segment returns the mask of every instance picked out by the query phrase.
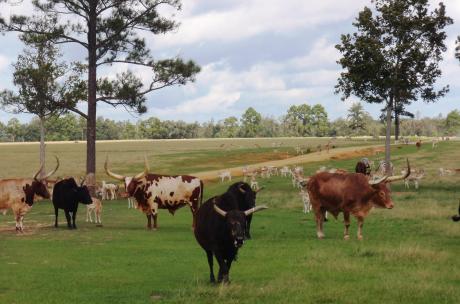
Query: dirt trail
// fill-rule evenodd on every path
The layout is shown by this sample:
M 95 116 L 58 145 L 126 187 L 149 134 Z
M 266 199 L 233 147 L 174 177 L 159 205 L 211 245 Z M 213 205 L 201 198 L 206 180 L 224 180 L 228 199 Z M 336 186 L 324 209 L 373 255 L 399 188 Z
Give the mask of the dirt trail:
M 270 161 L 248 165 L 248 169 L 256 169 L 265 166 L 273 166 L 277 167 L 302 164 L 305 163 L 335 159 L 344 159 L 355 158 L 374 155 L 384 151 L 384 147 L 381 145 L 372 145 L 374 146 L 358 147 L 349 147 L 333 149 L 328 152 L 324 151 L 311 153 L 290 158 Z M 208 171 L 189 174 L 198 177 L 205 181 L 217 179 L 219 173 L 225 170 L 230 170 L 232 177 L 243 175 L 242 170 L 242 166 L 237 167 Z

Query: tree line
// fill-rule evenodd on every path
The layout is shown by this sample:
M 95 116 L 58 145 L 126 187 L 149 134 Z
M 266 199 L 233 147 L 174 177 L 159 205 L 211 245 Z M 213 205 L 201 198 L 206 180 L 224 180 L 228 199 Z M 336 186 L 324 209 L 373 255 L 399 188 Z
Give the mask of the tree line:
M 263 116 L 252 108 L 248 108 L 240 118 L 233 116 L 217 121 L 212 120 L 204 123 L 167 120 L 152 117 L 135 122 L 127 121 L 117 121 L 101 117 L 96 119 L 96 140 L 153 139 L 215 138 L 257 137 L 324 136 L 384 136 L 386 128 L 385 121 L 372 118 L 370 114 L 364 111 L 361 104 L 357 103 L 351 106 L 346 117 L 333 120 L 329 120 L 326 110 L 319 104 L 312 106 L 305 104 L 291 106 L 285 115 L 278 118 Z M 401 120 L 399 133 L 403 136 L 455 136 L 460 135 L 460 111 L 454 110 L 445 117 L 441 115 L 431 118 L 422 118 L 418 115 L 414 118 Z M 46 141 L 86 141 L 86 123 L 85 119 L 70 113 L 47 119 L 44 125 L 47 131 Z M 41 122 L 37 116 L 29 122 L 23 124 L 16 118 L 10 119 L 6 124 L 0 123 L 0 141 L 5 142 L 40 141 Z

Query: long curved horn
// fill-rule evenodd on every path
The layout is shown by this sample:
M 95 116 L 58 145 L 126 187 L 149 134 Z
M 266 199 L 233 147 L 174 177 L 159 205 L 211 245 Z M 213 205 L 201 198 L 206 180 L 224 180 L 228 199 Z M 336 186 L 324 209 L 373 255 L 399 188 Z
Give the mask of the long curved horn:
M 50 172 L 42 178 L 39 180 L 45 180 L 54 174 L 58 169 L 60 165 L 60 164 L 59 160 L 57 156 L 55 156 L 57 164 L 55 169 Z
M 40 168 L 36 174 L 34 175 L 33 179 L 37 181 L 39 180 L 37 178 L 38 176 L 42 170 L 44 166 L 44 164 L 43 162 Z
M 146 176 L 149 172 L 149 168 L 146 155 L 144 155 L 144 171 L 140 173 L 133 177 L 133 180 L 138 180 Z
M 257 193 L 264 189 L 266 187 L 261 187 L 254 192 Z
M 388 182 L 388 183 L 400 180 L 404 180 L 405 179 L 411 174 L 410 165 L 408 160 L 406 157 L 407 165 L 407 169 L 405 174 L 403 175 L 395 176 L 391 176 L 385 181 Z
M 226 217 L 227 212 L 221 209 L 214 203 L 213 204 L 214 210 L 220 215 L 224 217 Z
M 117 174 L 116 174 L 112 172 L 108 169 L 108 155 L 106 155 L 106 159 L 104 164 L 104 168 L 107 175 L 118 180 L 124 181 L 125 179 L 125 177 L 121 175 Z
M 387 180 L 388 178 L 389 177 L 385 175 L 385 176 L 382 177 L 382 178 L 375 180 L 370 180 L 368 181 L 369 185 L 374 185 L 379 184 Z
M 249 209 L 244 212 L 246 216 L 247 216 L 253 213 L 266 209 L 267 209 L 269 208 L 265 205 L 260 205 L 262 206 L 259 206 Z

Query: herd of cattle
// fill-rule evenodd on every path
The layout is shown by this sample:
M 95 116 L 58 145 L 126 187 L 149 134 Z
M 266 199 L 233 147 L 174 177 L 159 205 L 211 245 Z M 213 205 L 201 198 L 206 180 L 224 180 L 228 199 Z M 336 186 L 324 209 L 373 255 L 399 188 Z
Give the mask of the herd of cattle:
M 185 175 L 163 175 L 150 173 L 146 158 L 143 172 L 133 176 L 126 176 L 115 173 L 109 167 L 108 156 L 103 167 L 107 175 L 122 182 L 129 202 L 136 202 L 136 207 L 146 215 L 148 229 L 158 229 L 157 217 L 159 209 L 166 209 L 172 214 L 180 208 L 189 205 L 193 217 L 192 226 L 197 241 L 206 253 L 210 271 L 210 281 L 215 282 L 213 263 L 214 256 L 219 264 L 217 282 L 228 282 L 231 265 L 244 241 L 251 238 L 250 227 L 253 213 L 268 208 L 264 206 L 256 206 L 256 195 L 262 189 L 258 184 L 256 177 L 268 178 L 273 175 L 291 176 L 294 187 L 301 188 L 305 212 L 313 211 L 315 215 L 317 238 L 324 238 L 323 225 L 328 212 L 336 218 L 342 212 L 345 226 L 343 239 L 349 239 L 350 215 L 356 217 L 358 224 L 357 238 L 362 240 L 362 230 L 364 219 L 373 207 L 392 209 L 394 205 L 388 184 L 400 180 L 407 180 L 410 176 L 418 176 L 425 173 L 419 171 L 414 175 L 408 160 L 400 175 L 386 175 L 394 169 L 391 164 L 381 163 L 374 173 L 372 169 L 372 162 L 365 158 L 358 162 L 353 173 L 338 169 L 321 168 L 313 175 L 308 177 L 304 176 L 302 167 L 287 168 L 264 167 L 256 170 L 243 169 L 244 181 L 233 183 L 225 193 L 211 198 L 203 203 L 203 181 L 196 177 Z M 99 199 L 91 196 L 88 188 L 83 181 L 79 184 L 72 178 L 66 178 L 55 183 L 51 195 L 46 184 L 47 179 L 59 169 L 59 160 L 56 156 L 57 167 L 46 175 L 39 177 L 42 168 L 30 179 L 0 179 L 0 211 L 12 209 L 16 222 L 16 230 L 22 233 L 24 216 L 31 208 L 35 200 L 52 198 L 55 214 L 55 227 L 58 227 L 58 210 L 63 209 L 66 217 L 68 228 L 76 229 L 76 216 L 79 203 L 87 204 L 87 221 L 92 220 L 91 213 L 95 212 L 96 222 L 100 223 L 102 204 Z M 230 173 L 224 172 L 220 176 L 231 179 Z M 460 206 L 459 215 L 452 217 L 454 221 L 460 221 Z M 113 198 L 116 194 L 112 193 L 104 199 Z M 245 181 L 250 178 L 250 184 Z

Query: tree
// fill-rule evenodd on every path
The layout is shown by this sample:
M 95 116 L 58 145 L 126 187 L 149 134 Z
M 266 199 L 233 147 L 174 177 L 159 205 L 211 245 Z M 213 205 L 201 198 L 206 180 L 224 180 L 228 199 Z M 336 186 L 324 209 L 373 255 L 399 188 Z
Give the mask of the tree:
M 8 136 L 12 142 L 15 142 L 19 140 L 17 139 L 21 139 L 24 133 L 24 128 L 23 126 L 17 118 L 11 118 L 8 122 L 5 128 Z
M 352 130 L 355 135 L 362 134 L 366 129 L 366 114 L 368 115 L 364 110 L 362 105 L 358 102 L 352 104 L 348 111 L 347 119 L 348 121 L 348 127 Z
M 222 128 L 220 133 L 220 137 L 231 138 L 237 137 L 238 136 L 239 128 L 238 120 L 239 119 L 234 116 L 230 116 L 230 117 L 225 118 L 222 123 Z
M 460 113 L 458 110 L 454 110 L 449 113 L 446 118 L 445 123 L 445 129 L 446 135 L 450 135 L 450 136 L 454 135 L 458 135 L 460 131 Z
M 329 124 L 327 112 L 323 106 L 319 104 L 315 104 L 311 109 L 312 117 L 312 126 L 313 136 L 321 137 L 326 135 L 329 131 Z
M 0 104 L 8 110 L 14 113 L 28 113 L 37 115 L 39 119 L 40 133 L 40 163 L 42 166 L 41 176 L 45 176 L 45 122 L 49 117 L 58 115 L 76 106 L 76 101 L 84 98 L 85 90 L 85 84 L 79 81 L 79 72 L 68 73 L 69 68 L 64 62 L 58 62 L 60 55 L 57 48 L 53 44 L 39 36 L 31 34 L 25 34 L 20 38 L 27 46 L 23 54 L 18 56 L 18 61 L 14 64 L 13 83 L 18 89 L 17 95 L 14 91 L 6 90 L 0 92 Z
M 428 0 L 373 0 L 375 7 L 375 16 L 371 8 L 365 7 L 360 13 L 353 25 L 357 28 L 357 33 L 341 35 L 341 44 L 335 46 L 343 56 L 338 62 L 345 71 L 341 73 L 336 86 L 336 93 L 342 93 L 342 99 L 346 99 L 353 95 L 369 103 L 383 103 L 386 111 L 386 160 L 390 162 L 390 144 L 392 112 L 401 103 L 406 105 L 419 98 L 427 102 L 433 102 L 447 93 L 449 87 L 444 87 L 439 90 L 434 89 L 435 80 L 442 74 L 438 64 L 442 59 L 442 54 L 446 49 L 445 42 L 446 34 L 443 30 L 445 26 L 452 24 L 453 20 L 445 15 L 445 7 L 442 2 L 434 11 L 430 12 Z
M 312 124 L 313 120 L 312 113 L 312 108 L 307 104 L 302 104 L 300 105 L 292 105 L 288 110 L 286 115 L 284 119 L 289 129 L 293 134 L 295 136 L 312 136 Z
M 243 114 L 241 118 L 241 131 L 242 137 L 254 137 L 258 136 L 261 128 L 261 122 L 262 118 L 261 114 L 251 107 L 249 107 Z
M 101 102 L 114 106 L 122 106 L 129 110 L 141 113 L 146 112 L 146 94 L 173 85 L 183 85 L 194 79 L 194 75 L 201 69 L 192 61 L 184 62 L 181 58 L 154 60 L 144 38 L 148 34 L 162 34 L 172 31 L 178 27 L 178 23 L 160 15 L 159 10 L 164 8 L 181 9 L 181 0 L 37 0 L 32 2 L 37 14 L 33 16 L 12 16 L 8 22 L 0 17 L 0 30 L 41 35 L 52 43 L 61 44 L 73 44 L 83 49 L 86 53 L 86 59 L 81 64 L 86 70 L 88 75 L 87 86 L 87 114 L 79 112 L 87 121 L 87 159 L 86 170 L 88 175 L 87 180 L 90 186 L 95 184 L 96 103 Z M 152 77 L 146 86 L 134 72 L 128 70 L 111 78 L 97 78 L 98 70 L 101 66 L 121 65 L 142 67 L 151 71 Z M 45 20 L 54 26 L 44 27 Z
M 329 131 L 329 125 L 327 113 L 323 106 L 319 104 L 312 106 L 305 104 L 299 105 L 294 105 L 289 108 L 287 113 L 284 118 L 284 122 L 287 126 L 290 134 L 296 136 L 325 136 Z

